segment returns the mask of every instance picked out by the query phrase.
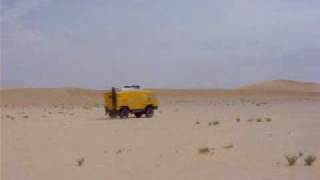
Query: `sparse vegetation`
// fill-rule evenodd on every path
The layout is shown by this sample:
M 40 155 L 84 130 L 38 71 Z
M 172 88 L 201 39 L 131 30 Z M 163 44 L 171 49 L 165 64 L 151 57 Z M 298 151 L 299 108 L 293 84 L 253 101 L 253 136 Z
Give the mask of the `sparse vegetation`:
M 257 122 L 262 122 L 262 119 L 261 118 L 257 118 L 256 121 Z
M 304 162 L 305 162 L 305 166 L 312 166 L 312 165 L 316 160 L 316 156 L 312 155 L 307 155 L 309 156 L 305 157 Z
M 298 157 L 293 155 L 286 155 L 285 157 L 288 163 L 288 166 L 292 166 L 295 165 L 295 164 L 298 159 Z
M 226 145 L 222 148 L 227 149 L 231 149 L 235 146 L 233 144 L 229 144 L 227 145 Z
M 116 153 L 117 154 L 119 154 L 125 151 L 125 149 L 123 148 L 121 148 L 117 150 Z
M 203 147 L 199 148 L 198 152 L 201 154 L 208 154 L 210 151 L 211 150 L 207 147 Z
M 236 122 L 240 122 L 241 120 L 242 119 L 238 118 L 237 117 Z
M 22 117 L 26 119 L 30 117 L 28 115 L 24 115 L 24 116 Z
M 266 120 L 265 118 L 266 122 L 271 122 L 273 120 L 270 118 L 266 118 Z
M 211 121 L 207 124 L 210 126 L 213 126 L 211 125 L 215 126 L 220 124 L 220 122 L 218 121 Z
M 85 158 L 81 158 L 77 160 L 77 164 L 78 166 L 82 166 L 84 164 L 85 160 Z
M 199 125 L 200 123 L 201 122 L 197 121 L 196 124 Z
M 15 117 L 10 115 L 8 115 L 4 116 L 8 119 L 13 120 L 15 120 Z

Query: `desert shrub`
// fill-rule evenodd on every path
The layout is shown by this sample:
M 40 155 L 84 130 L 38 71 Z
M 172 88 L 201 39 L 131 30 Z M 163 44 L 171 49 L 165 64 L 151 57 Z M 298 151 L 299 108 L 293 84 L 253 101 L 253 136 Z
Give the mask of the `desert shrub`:
M 266 122 L 271 122 L 273 120 L 270 118 L 266 118 L 266 120 L 265 118 Z
M 237 117 L 236 122 L 240 122 L 241 121 L 239 117 L 238 119 Z
M 212 124 L 215 125 L 219 125 L 221 123 L 218 121 L 213 121 Z
M 220 124 L 220 122 L 218 121 L 210 121 L 208 124 L 208 126 L 213 126 L 211 125 L 215 126 Z
M 305 166 L 312 166 L 312 165 L 316 160 L 316 156 L 312 155 L 307 155 L 309 156 L 305 157 L 304 162 L 305 162 Z
M 302 157 L 303 155 L 302 151 L 301 153 L 300 151 L 298 154 L 299 157 Z
M 4 116 L 8 119 L 13 120 L 15 120 L 15 117 L 10 115 L 8 115 Z
M 200 148 L 199 148 L 198 152 L 201 154 L 208 154 L 210 151 L 208 147 L 202 147 Z
M 125 150 L 125 148 L 119 148 L 116 152 L 116 154 L 120 154 L 124 152 Z
M 227 149 L 231 149 L 235 146 L 233 144 L 229 144 L 227 145 L 226 145 L 222 148 Z
M 262 122 L 262 119 L 261 118 L 257 118 L 256 121 L 257 122 Z
M 197 121 L 196 124 L 199 125 L 200 123 L 201 122 Z
M 24 115 L 26 116 L 24 116 L 22 117 L 26 119 L 30 117 L 28 115 Z
M 298 159 L 298 157 L 297 156 L 287 155 L 285 157 L 288 163 L 288 166 L 292 166 L 295 165 L 295 164 Z
M 77 160 L 77 164 L 78 166 L 82 166 L 85 161 L 85 159 L 83 158 L 81 158 Z

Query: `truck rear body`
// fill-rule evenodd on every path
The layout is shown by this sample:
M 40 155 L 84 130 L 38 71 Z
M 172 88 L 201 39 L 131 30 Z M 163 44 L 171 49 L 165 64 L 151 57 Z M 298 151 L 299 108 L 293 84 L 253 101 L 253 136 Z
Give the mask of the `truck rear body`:
M 112 90 L 105 93 L 105 109 L 106 113 L 111 113 L 109 112 L 116 114 L 120 112 L 122 108 L 126 108 L 132 113 L 145 111 L 147 107 L 152 107 L 153 109 L 157 109 L 158 107 L 158 101 L 156 97 L 154 92 L 150 90 L 132 89 L 126 90 L 113 88 Z

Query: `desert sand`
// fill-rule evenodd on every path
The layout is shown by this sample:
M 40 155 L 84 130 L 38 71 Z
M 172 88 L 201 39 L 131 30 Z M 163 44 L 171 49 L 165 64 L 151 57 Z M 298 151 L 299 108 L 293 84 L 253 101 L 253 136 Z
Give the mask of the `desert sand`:
M 111 119 L 104 115 L 102 91 L 88 90 L 73 88 L 47 89 L 5 89 L 1 91 L 1 180 L 86 180 L 90 179 L 99 180 L 113 179 L 158 180 L 168 179 L 177 180 L 225 180 L 320 180 L 320 88 L 319 84 L 302 83 L 290 81 L 271 81 L 231 90 L 157 90 L 160 101 L 160 108 L 152 119 L 143 118 Z M 304 166 L 304 160 L 309 154 L 319 158 L 310 166 Z M 285 155 L 298 156 L 295 165 L 289 166 Z

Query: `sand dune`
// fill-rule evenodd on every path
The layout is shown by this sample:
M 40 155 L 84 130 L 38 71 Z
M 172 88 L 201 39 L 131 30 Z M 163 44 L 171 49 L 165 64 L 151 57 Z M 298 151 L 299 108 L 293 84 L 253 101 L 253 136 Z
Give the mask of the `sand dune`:
M 8 89 L 0 90 L 1 104 L 4 105 L 40 105 L 61 104 L 84 104 L 103 103 L 103 91 L 94 90 L 90 90 L 77 88 L 24 88 L 22 89 Z
M 299 81 L 285 80 L 274 80 L 272 81 L 267 81 L 254 84 L 242 87 L 242 88 L 239 89 L 252 90 L 271 91 L 276 91 L 295 92 L 320 92 L 320 84 L 318 83 L 303 82 Z
M 245 97 L 252 96 L 259 97 L 270 96 L 313 96 L 318 97 L 320 94 L 320 84 L 283 80 L 276 80 L 274 81 L 269 81 L 246 86 L 238 89 L 161 89 L 154 89 L 159 97 L 165 101 L 176 98 L 183 98 L 186 100 L 202 98 L 206 98 L 243 96 Z M 103 90 L 92 90 L 76 88 L 22 88 L 20 89 L 4 89 L 0 90 L 0 99 L 1 97 L 0 105 L 39 105 L 62 104 L 103 104 Z

